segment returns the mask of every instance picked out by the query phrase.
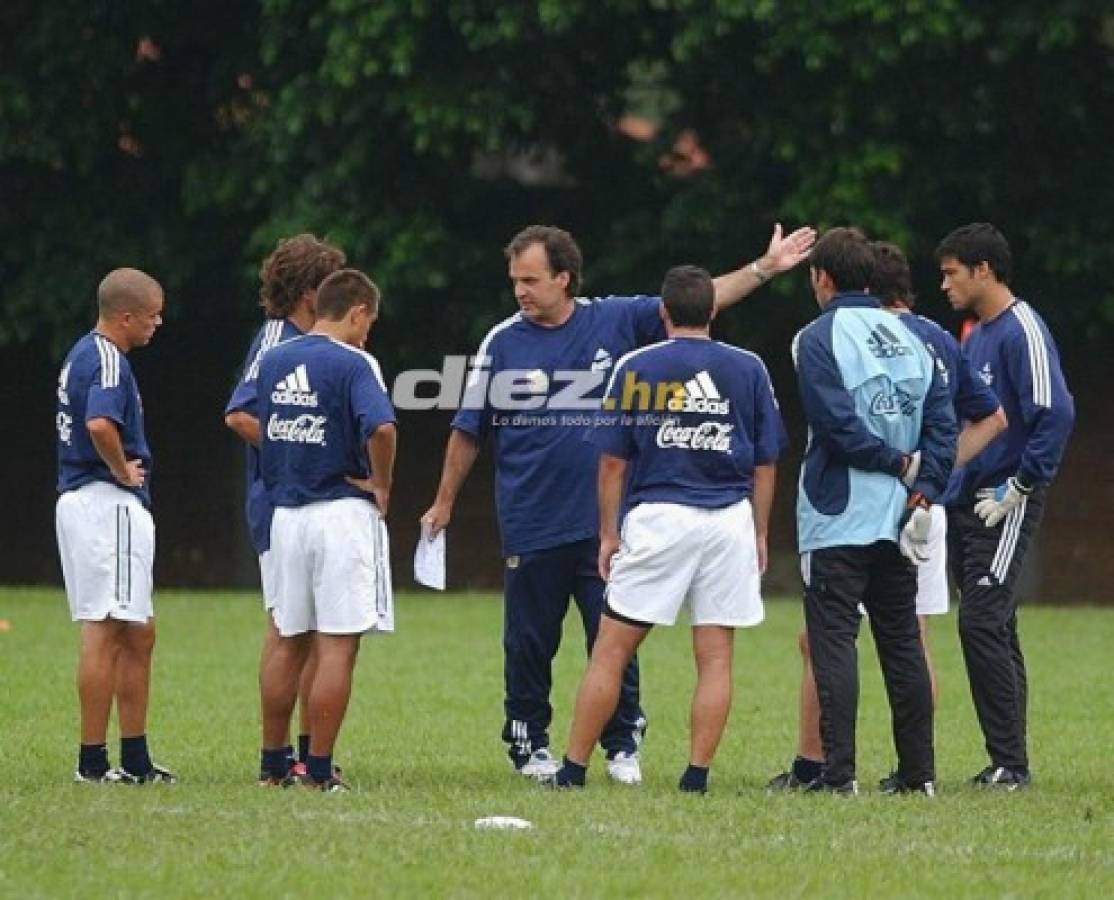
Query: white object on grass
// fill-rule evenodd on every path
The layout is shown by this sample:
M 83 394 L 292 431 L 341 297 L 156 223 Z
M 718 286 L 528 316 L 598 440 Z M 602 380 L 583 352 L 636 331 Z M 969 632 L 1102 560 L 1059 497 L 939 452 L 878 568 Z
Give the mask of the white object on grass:
M 489 816 L 479 818 L 475 820 L 474 825 L 477 829 L 511 829 L 524 830 L 533 828 L 533 824 L 529 821 L 521 818 L 509 816 Z

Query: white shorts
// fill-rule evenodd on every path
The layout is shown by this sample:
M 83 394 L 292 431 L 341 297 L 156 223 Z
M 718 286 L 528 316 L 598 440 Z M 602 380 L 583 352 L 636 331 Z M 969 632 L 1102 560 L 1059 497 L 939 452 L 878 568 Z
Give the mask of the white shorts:
M 673 625 L 682 606 L 688 603 L 690 624 L 747 627 L 759 624 L 765 616 L 761 597 L 755 534 L 750 501 L 744 500 L 726 508 L 708 509 L 669 503 L 643 503 L 631 510 L 623 523 L 621 548 L 612 561 L 611 577 L 607 587 L 607 603 L 616 612 L 632 620 L 654 624 Z
M 947 614 L 949 603 L 947 576 L 947 549 L 946 545 L 947 521 L 945 508 L 937 503 L 930 507 L 931 518 L 928 539 L 928 560 L 917 567 L 918 589 L 916 604 L 916 611 L 919 616 Z
M 108 482 L 96 481 L 60 495 L 56 507 L 56 530 L 66 592 L 72 619 L 76 621 L 100 621 L 110 618 L 123 621 L 146 623 L 153 615 L 152 593 L 155 529 L 151 514 L 134 494 Z
M 274 580 L 275 554 L 269 549 L 258 556 L 261 579 L 261 587 L 265 611 L 270 612 L 275 608 L 275 591 Z
M 271 534 L 272 617 L 281 636 L 288 637 L 311 631 L 333 634 L 361 634 L 368 631 L 393 632 L 393 605 L 389 561 L 389 547 L 386 526 L 373 503 L 360 498 L 345 498 L 293 508 L 283 506 L 275 510 Z

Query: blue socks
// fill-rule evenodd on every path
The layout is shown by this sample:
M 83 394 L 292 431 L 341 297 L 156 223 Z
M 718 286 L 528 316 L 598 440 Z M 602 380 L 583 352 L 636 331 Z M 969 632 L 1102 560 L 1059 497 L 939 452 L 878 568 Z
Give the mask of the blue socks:
M 80 744 L 79 751 L 78 772 L 84 776 L 98 778 L 103 777 L 109 769 L 106 744 L 96 744 L 90 745 Z
M 140 776 L 146 775 L 152 771 L 153 765 L 149 755 L 146 736 L 141 735 L 136 737 L 122 737 L 120 742 L 121 746 L 121 767 L 131 775 Z
M 307 755 L 306 765 L 307 767 L 307 774 L 316 782 L 320 784 L 329 781 L 333 776 L 331 755 L 321 756 Z
M 561 767 L 555 775 L 555 785 L 559 788 L 585 787 L 587 767 L 571 761 L 565 755 Z
M 681 778 L 679 784 L 679 788 L 682 792 L 697 793 L 703 794 L 707 792 L 708 767 L 700 767 L 689 764 Z
M 297 738 L 298 751 L 297 756 L 297 761 L 307 765 L 309 755 L 310 739 L 310 735 L 306 734 L 299 734 Z
M 808 759 L 799 755 L 796 756 L 792 765 L 792 772 L 799 782 L 803 784 L 807 784 L 821 777 L 823 762 Z

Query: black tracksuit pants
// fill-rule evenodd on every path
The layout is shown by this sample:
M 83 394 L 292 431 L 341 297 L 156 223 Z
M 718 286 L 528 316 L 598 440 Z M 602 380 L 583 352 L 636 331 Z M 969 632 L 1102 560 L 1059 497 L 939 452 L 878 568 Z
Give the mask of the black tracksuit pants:
M 1026 726 L 1027 714 L 1027 674 L 1017 630 L 1017 586 L 1026 554 L 1038 529 L 1045 502 L 1045 488 L 1037 488 L 999 524 L 989 529 L 973 511 L 973 503 L 956 504 L 948 509 L 948 553 L 950 566 L 960 592 L 958 628 L 974 704 L 992 765 L 1013 768 L 1027 768 Z
M 880 541 L 867 546 L 839 546 L 812 551 L 803 555 L 805 618 L 821 713 L 821 735 L 825 758 L 823 780 L 837 786 L 855 777 L 855 737 L 859 689 L 856 642 L 861 618 L 859 603 L 867 609 L 891 709 L 893 735 L 898 758 L 898 775 L 911 785 L 934 780 L 933 708 L 929 675 L 920 639 L 915 605 L 917 589 L 916 570 L 891 541 Z

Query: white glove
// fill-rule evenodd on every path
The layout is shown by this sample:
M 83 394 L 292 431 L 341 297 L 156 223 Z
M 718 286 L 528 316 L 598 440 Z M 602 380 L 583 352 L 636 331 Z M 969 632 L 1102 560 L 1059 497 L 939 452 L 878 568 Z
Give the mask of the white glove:
M 921 463 L 921 452 L 917 450 L 907 457 L 908 461 L 904 470 L 901 475 L 900 479 L 905 486 L 911 491 L 918 475 Z
M 921 565 L 929 560 L 929 537 L 931 522 L 930 508 L 918 505 L 906 510 L 901 528 L 898 541 L 900 552 L 915 565 Z
M 974 507 L 975 514 L 982 518 L 986 527 L 994 527 L 1000 522 L 1032 492 L 1032 488 L 1027 488 L 1015 477 L 1009 477 L 1006 482 L 993 488 L 984 488 L 975 493 L 978 500 Z

